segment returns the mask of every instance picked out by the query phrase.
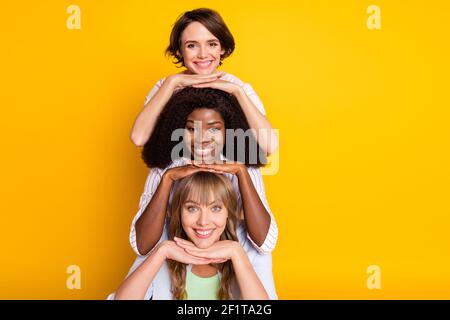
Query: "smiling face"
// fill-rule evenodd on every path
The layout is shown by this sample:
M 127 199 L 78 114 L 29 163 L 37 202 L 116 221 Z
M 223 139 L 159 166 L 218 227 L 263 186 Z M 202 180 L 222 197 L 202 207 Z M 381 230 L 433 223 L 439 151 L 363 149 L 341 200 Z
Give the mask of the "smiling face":
M 222 202 L 214 198 L 214 194 L 209 197 L 212 201 L 206 204 L 202 204 L 192 199 L 189 199 L 183 204 L 181 214 L 181 220 L 182 226 L 188 238 L 199 248 L 207 248 L 209 247 L 219 240 L 226 226 L 228 215 L 228 210 Z
M 188 70 L 188 73 L 199 74 L 205 75 L 214 73 L 220 62 L 221 54 L 225 53 L 221 46 L 220 42 L 204 25 L 196 21 L 189 24 L 184 30 L 181 37 L 181 54 L 183 58 L 184 64 Z
M 207 248 L 211 246 L 216 242 L 220 240 L 237 240 L 236 233 L 236 229 L 238 218 L 238 206 L 237 195 L 231 182 L 228 178 L 223 175 L 210 172 L 206 172 L 200 171 L 181 179 L 174 193 L 170 209 L 169 238 L 177 237 L 186 239 L 192 242 L 199 248 Z
M 186 131 L 184 140 L 193 155 L 195 160 L 203 161 L 207 162 L 216 159 L 220 159 L 220 154 L 224 146 L 225 124 L 221 115 L 216 110 L 205 108 L 200 108 L 195 110 L 188 116 L 185 127 Z

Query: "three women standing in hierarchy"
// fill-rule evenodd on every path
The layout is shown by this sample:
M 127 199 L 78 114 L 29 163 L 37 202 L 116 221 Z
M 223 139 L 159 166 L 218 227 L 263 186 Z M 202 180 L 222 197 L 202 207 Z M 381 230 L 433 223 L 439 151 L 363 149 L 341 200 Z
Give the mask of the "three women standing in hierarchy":
M 278 139 L 265 115 L 264 106 L 250 85 L 230 74 L 216 70 L 234 50 L 233 36 L 218 13 L 210 9 L 201 8 L 183 13 L 174 24 L 166 52 L 187 70 L 159 80 L 147 96 L 144 107 L 136 119 L 131 136 L 132 142 L 143 147 L 141 156 L 150 169 L 140 201 L 139 210 L 133 220 L 130 235 L 131 246 L 138 256 L 124 281 L 110 299 L 277 299 L 272 272 L 272 252 L 277 242 L 278 228 L 265 196 L 265 190 L 259 167 L 265 164 L 266 156 L 278 149 Z M 182 130 L 182 154 L 173 151 L 180 145 L 173 137 L 176 130 Z M 240 138 L 228 132 L 252 132 L 244 137 L 242 149 L 235 142 Z

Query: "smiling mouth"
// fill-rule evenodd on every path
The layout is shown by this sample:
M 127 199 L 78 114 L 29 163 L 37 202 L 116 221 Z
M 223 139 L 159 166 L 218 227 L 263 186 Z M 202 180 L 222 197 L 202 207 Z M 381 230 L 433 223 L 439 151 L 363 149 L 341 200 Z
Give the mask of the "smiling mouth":
M 205 239 L 210 237 L 215 229 L 193 229 L 195 234 L 198 238 Z
M 200 67 L 204 68 L 209 67 L 212 63 L 212 61 L 206 61 L 202 62 L 194 62 L 194 64 Z
M 211 144 L 205 147 L 199 148 L 195 148 L 194 146 L 194 153 L 198 155 L 204 155 L 211 154 L 215 149 L 215 144 Z

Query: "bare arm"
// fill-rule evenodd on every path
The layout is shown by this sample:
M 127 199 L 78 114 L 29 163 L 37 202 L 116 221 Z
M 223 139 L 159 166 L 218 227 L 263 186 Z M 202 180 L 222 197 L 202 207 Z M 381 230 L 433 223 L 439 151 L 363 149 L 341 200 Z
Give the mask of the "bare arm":
M 268 233 L 271 221 L 271 217 L 262 203 L 260 198 L 255 188 L 247 170 L 244 165 L 240 165 L 237 174 L 244 212 L 244 216 L 249 235 L 258 246 L 262 246 Z
M 218 263 L 222 261 L 222 259 L 213 259 L 197 257 L 191 255 L 187 253 L 181 248 L 176 245 L 174 241 L 165 241 L 158 245 L 155 249 L 137 269 L 124 280 L 116 292 L 115 297 L 116 300 L 141 300 L 145 298 L 145 295 L 150 285 L 163 264 L 168 259 L 178 261 L 185 264 L 203 264 Z
M 276 151 L 278 147 L 278 138 L 269 121 L 258 109 L 247 95 L 242 87 L 237 86 L 233 94 L 237 99 L 247 119 L 250 128 L 256 130 L 255 135 L 259 145 L 266 153 L 268 155 Z
M 155 276 L 165 261 L 165 256 L 161 249 L 156 249 L 135 271 L 124 280 L 116 292 L 115 297 L 116 300 L 143 300 L 148 289 Z
M 163 82 L 161 87 L 145 106 L 136 119 L 133 127 L 131 135 L 131 139 L 135 145 L 139 146 L 143 146 L 147 141 L 151 135 L 153 131 L 154 127 L 159 115 L 168 101 L 172 95 L 175 88 L 173 79 L 169 77 Z
M 217 79 L 221 76 L 222 72 L 218 72 L 210 75 L 190 75 L 181 73 L 169 76 L 165 80 L 160 88 L 156 93 L 144 107 L 137 117 L 134 124 L 131 134 L 131 139 L 136 146 L 143 146 L 147 142 L 151 135 L 160 114 L 164 107 L 171 97 L 175 89 L 198 83 L 203 83 L 213 81 Z
M 142 214 L 136 222 L 135 226 L 136 232 L 136 245 L 138 250 L 141 255 L 146 255 L 158 242 L 162 235 L 170 192 L 174 181 L 178 180 L 199 171 L 206 171 L 208 169 L 196 167 L 192 165 L 187 165 L 169 169 L 164 173 L 154 195 Z
M 164 226 L 165 217 L 167 208 L 167 204 L 170 194 L 170 192 L 173 182 L 166 172 L 163 176 L 158 186 L 156 191 L 151 200 L 142 214 L 136 222 L 135 226 L 136 232 L 136 245 L 140 254 L 145 255 L 155 246 L 161 237 Z
M 241 298 L 245 300 L 268 300 L 269 297 L 264 287 L 253 268 L 252 264 L 250 262 L 246 253 L 239 243 L 235 242 L 235 248 L 234 253 L 231 259 L 233 266 L 234 271 L 241 293 Z

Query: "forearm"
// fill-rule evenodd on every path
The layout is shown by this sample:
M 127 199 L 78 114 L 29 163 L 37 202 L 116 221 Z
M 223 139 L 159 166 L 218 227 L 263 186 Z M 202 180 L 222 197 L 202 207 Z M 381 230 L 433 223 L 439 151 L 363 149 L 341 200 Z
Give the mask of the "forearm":
M 247 227 L 247 230 L 252 240 L 259 246 L 263 244 L 267 236 L 270 227 L 271 219 L 270 215 L 264 206 L 256 190 L 245 166 L 242 166 L 237 174 L 243 207 L 245 223 Z
M 238 87 L 235 92 L 234 95 L 237 99 L 245 115 L 249 125 L 249 127 L 255 130 L 255 137 L 259 145 L 266 154 L 270 154 L 274 152 L 278 147 L 278 138 L 269 121 L 259 110 L 254 104 L 241 87 Z
M 136 244 L 139 252 L 143 255 L 147 254 L 157 243 L 161 237 L 164 226 L 168 200 L 169 200 L 170 192 L 172 185 L 172 180 L 165 174 L 164 174 L 153 197 L 142 214 L 136 222 L 135 226 L 136 232 Z
M 115 297 L 116 300 L 143 300 L 148 289 L 155 276 L 165 261 L 165 257 L 163 251 L 158 248 L 131 274 L 124 280 L 116 292 Z
M 159 90 L 156 93 L 150 100 L 139 114 L 135 121 L 131 134 L 131 138 L 134 143 L 139 146 L 143 146 L 148 140 L 152 133 L 156 123 L 159 115 L 168 101 L 172 95 L 175 87 L 172 81 L 168 77 L 163 83 Z
M 270 299 L 264 287 L 253 268 L 250 262 L 246 253 L 238 243 L 234 255 L 232 258 L 232 262 L 234 271 L 241 293 L 241 298 L 244 300 L 265 300 Z

